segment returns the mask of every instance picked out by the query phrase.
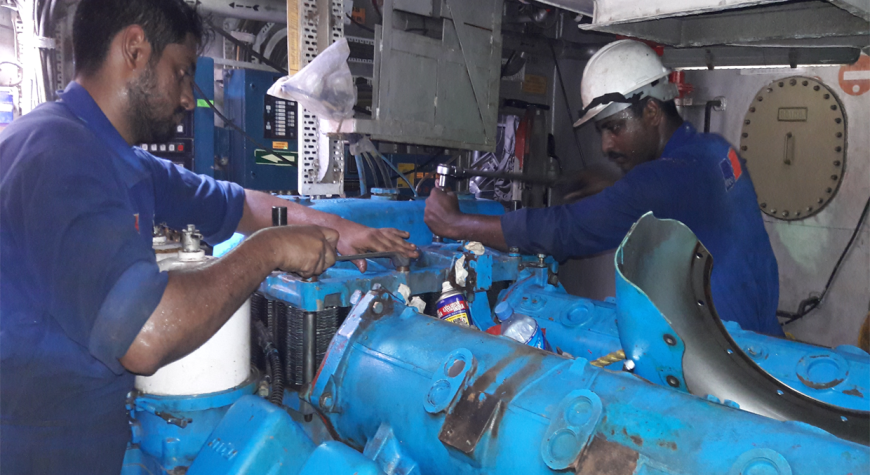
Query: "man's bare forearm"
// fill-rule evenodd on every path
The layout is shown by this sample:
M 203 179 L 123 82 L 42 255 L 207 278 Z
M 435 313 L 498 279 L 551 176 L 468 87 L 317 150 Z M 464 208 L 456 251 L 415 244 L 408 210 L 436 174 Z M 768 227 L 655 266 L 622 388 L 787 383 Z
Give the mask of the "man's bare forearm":
M 450 236 L 443 236 L 451 239 L 458 240 L 478 241 L 488 247 L 494 248 L 503 251 L 507 251 L 508 247 L 502 229 L 500 216 L 494 216 L 471 214 L 462 214 L 455 221 L 449 232 Z
M 130 371 L 141 374 L 151 374 L 161 367 L 186 355 L 196 349 L 216 333 L 235 311 L 251 294 L 259 284 L 276 267 L 276 260 L 267 241 L 269 237 L 257 234 L 225 256 L 204 266 L 186 270 L 169 271 L 169 281 L 160 302 L 121 362 Z
M 267 193 L 250 190 L 246 190 L 245 208 L 242 219 L 239 224 L 237 231 L 243 234 L 248 235 L 272 225 L 271 210 L 273 206 L 286 207 L 288 211 L 287 214 L 288 224 L 309 224 L 336 229 L 340 229 L 359 225 L 335 215 L 315 210 L 291 201 L 282 199 Z

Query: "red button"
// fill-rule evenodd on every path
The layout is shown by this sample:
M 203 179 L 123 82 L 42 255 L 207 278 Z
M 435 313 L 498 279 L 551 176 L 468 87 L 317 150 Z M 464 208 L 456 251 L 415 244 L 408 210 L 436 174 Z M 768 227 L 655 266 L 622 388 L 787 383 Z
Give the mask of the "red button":
M 184 146 L 183 144 L 179 144 L 177 148 L 177 149 L 179 152 L 183 152 L 184 150 Z

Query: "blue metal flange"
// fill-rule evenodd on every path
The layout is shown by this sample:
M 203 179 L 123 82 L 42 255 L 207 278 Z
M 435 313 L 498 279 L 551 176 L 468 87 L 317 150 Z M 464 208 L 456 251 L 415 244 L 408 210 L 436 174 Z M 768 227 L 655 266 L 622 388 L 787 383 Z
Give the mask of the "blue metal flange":
M 840 355 L 831 351 L 816 351 L 808 354 L 803 357 L 798 361 L 796 369 L 796 375 L 801 382 L 810 389 L 829 389 L 838 385 L 847 379 L 849 375 L 849 363 Z
M 460 348 L 450 353 L 438 368 L 432 379 L 429 391 L 424 401 L 424 407 L 427 412 L 434 414 L 445 410 L 452 403 L 460 389 L 464 386 L 467 377 L 475 365 L 474 357 L 468 349 Z
M 743 453 L 732 466 L 728 475 L 792 475 L 792 470 L 789 464 L 783 456 L 774 450 L 765 448 L 756 448 Z
M 554 470 L 561 470 L 569 468 L 575 462 L 594 434 L 602 413 L 602 403 L 599 397 L 591 391 L 583 389 L 570 392 L 560 403 L 546 432 L 547 436 L 542 440 L 541 449 L 541 454 L 547 466 Z

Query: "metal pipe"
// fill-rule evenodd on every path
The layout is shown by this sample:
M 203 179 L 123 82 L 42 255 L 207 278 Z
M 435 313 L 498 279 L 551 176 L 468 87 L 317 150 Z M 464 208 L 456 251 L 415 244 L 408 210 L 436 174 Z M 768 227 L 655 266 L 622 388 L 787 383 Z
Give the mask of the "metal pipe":
M 192 5 L 197 5 L 200 11 L 227 17 L 277 23 L 286 24 L 287 18 L 286 2 L 283 0 L 245 0 L 228 2 L 220 0 L 198 0 L 194 1 L 188 0 L 185 2 Z
M 720 107 L 722 106 L 722 101 L 718 99 L 714 99 L 706 102 L 705 109 L 704 129 L 704 133 L 709 133 L 710 129 L 711 115 L 713 108 Z
M 303 384 L 309 384 L 314 378 L 316 362 L 316 326 L 317 312 L 304 312 L 303 317 L 302 328 Z M 302 411 L 305 416 L 306 421 L 310 420 L 314 411 L 305 401 L 300 401 Z

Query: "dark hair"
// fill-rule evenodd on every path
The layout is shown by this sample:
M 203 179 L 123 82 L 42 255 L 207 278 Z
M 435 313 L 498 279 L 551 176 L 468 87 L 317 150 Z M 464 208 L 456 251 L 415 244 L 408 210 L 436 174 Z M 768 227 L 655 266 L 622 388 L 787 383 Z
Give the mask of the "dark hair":
M 643 111 L 646 106 L 647 102 L 651 100 L 657 102 L 665 117 L 670 123 L 677 124 L 681 124 L 683 120 L 678 111 L 674 100 L 664 101 L 664 102 L 652 97 L 647 97 L 635 103 L 630 105 L 629 108 L 633 117 L 638 118 L 642 117 Z
M 76 74 L 93 74 L 101 67 L 108 53 L 111 42 L 120 31 L 131 25 L 141 25 L 152 48 L 152 61 L 158 61 L 167 44 L 182 43 L 188 34 L 192 34 L 198 42 L 202 41 L 204 34 L 203 20 L 193 7 L 180 0 L 82 0 L 76 11 L 73 26 L 73 43 Z

